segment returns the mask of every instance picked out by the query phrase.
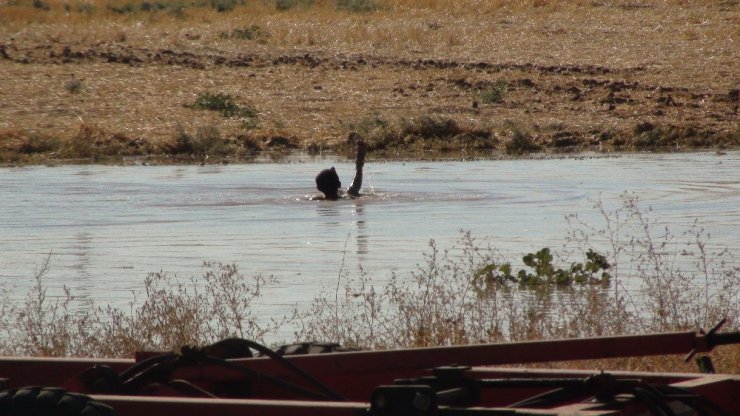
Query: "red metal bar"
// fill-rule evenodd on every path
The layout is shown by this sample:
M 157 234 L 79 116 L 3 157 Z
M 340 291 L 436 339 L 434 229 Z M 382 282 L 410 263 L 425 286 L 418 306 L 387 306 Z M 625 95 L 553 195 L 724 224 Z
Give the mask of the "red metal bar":
M 529 369 L 493 367 L 476 367 L 465 372 L 465 376 L 474 379 L 499 379 L 522 378 L 542 379 L 563 378 L 587 378 L 599 372 L 595 370 Z M 616 371 L 608 371 L 609 374 L 617 379 L 638 379 L 650 384 L 670 384 L 695 379 L 701 375 L 695 373 L 691 374 L 685 373 L 660 373 Z M 535 389 L 517 388 L 515 389 L 499 389 L 483 391 L 481 400 L 489 405 L 502 406 L 528 398 L 540 393 L 544 393 L 545 389 Z
M 716 374 L 718 375 L 706 375 L 694 379 L 672 384 L 673 386 L 689 390 L 704 397 L 730 414 L 735 415 L 740 415 L 740 375 L 729 376 Z
M 702 353 L 711 349 L 703 340 L 703 335 L 692 332 L 678 332 L 673 333 L 576 339 L 515 342 L 511 343 L 422 348 L 380 351 L 370 351 L 292 356 L 286 357 L 312 375 L 325 375 L 356 374 L 382 372 L 389 370 L 397 371 L 425 369 L 452 364 L 473 366 L 529 363 L 659 355 L 685 354 L 692 350 Z M 277 363 L 267 358 L 233 360 L 254 369 L 282 371 Z
M 366 416 L 370 404 L 362 402 L 331 402 L 271 400 L 174 398 L 119 396 L 105 395 L 93 395 L 92 399 L 108 404 L 114 408 L 118 416 L 157 416 L 164 415 L 193 416 L 250 416 L 254 415 L 271 416 Z
M 164 414 L 183 416 L 306 416 L 367 416 L 370 403 L 358 402 L 347 403 L 325 402 L 278 401 L 264 400 L 213 399 L 169 398 L 95 395 L 93 399 L 112 406 L 115 410 L 118 416 L 158 416 Z M 560 415 L 597 416 L 611 416 L 622 415 L 622 412 L 608 409 L 594 409 L 594 404 L 574 404 L 552 409 L 543 409 L 475 408 L 481 410 L 499 411 L 503 414 L 512 414 L 554 416 Z
M 98 364 L 103 364 L 112 367 L 115 371 L 120 372 L 133 365 L 134 361 L 130 359 L 109 359 L 75 358 L 26 357 L 25 357 L 0 357 L 0 377 L 9 379 L 5 388 L 15 388 L 33 385 L 54 386 L 60 386 L 76 375 Z
M 574 370 L 568 369 L 515 368 L 503 367 L 474 367 L 464 373 L 468 377 L 477 379 L 496 378 L 507 378 L 511 377 L 522 378 L 585 378 L 596 374 L 599 370 L 578 369 Z M 710 375 L 698 373 L 677 373 L 657 372 L 635 371 L 616 371 L 609 370 L 608 373 L 617 378 L 638 378 L 648 383 L 657 384 L 670 384 L 697 379 L 697 377 L 706 377 Z
M 475 366 L 611 358 L 618 357 L 681 354 L 694 350 L 701 352 L 711 349 L 704 341 L 703 336 L 694 332 L 678 332 L 661 334 L 522 342 L 499 344 L 488 344 L 381 351 L 368 351 L 296 356 L 285 357 L 305 371 L 346 397 L 355 400 L 366 399 L 371 389 L 380 384 L 387 384 L 396 378 L 419 377 L 428 369 L 453 364 Z M 300 379 L 276 361 L 266 358 L 252 358 L 231 361 L 246 367 L 299 383 Z M 177 378 L 196 379 L 214 379 L 225 373 L 223 369 L 201 367 L 197 369 L 183 369 L 175 373 Z M 268 390 L 265 397 L 272 397 Z
M 400 377 L 417 377 L 430 368 L 452 364 L 474 366 L 608 358 L 617 357 L 674 354 L 685 354 L 690 351 L 702 352 L 711 349 L 703 335 L 692 332 L 679 332 L 662 334 L 523 342 L 381 351 L 354 352 L 295 356 L 286 357 L 307 372 L 347 397 L 366 400 L 371 389 L 380 384 L 387 384 Z M 9 378 L 8 387 L 17 387 L 29 385 L 60 385 L 70 378 L 95 364 L 107 364 L 119 372 L 133 364 L 133 360 L 114 360 L 42 358 L 0 358 L 0 377 Z M 180 369 L 173 377 L 206 382 L 243 377 L 238 373 L 214 366 L 199 366 Z M 305 385 L 296 375 L 274 360 L 267 358 L 232 360 L 233 363 Z

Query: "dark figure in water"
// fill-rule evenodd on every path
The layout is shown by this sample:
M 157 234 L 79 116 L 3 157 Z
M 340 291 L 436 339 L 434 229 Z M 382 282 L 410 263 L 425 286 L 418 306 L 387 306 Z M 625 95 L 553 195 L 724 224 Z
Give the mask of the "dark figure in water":
M 323 200 L 336 200 L 344 196 L 340 192 L 341 183 L 334 167 L 330 167 L 332 168 L 323 170 L 315 177 L 317 189 L 323 193 L 323 197 L 319 196 L 312 199 Z M 366 151 L 366 145 L 359 135 L 352 133 L 349 139 L 356 139 L 357 146 L 356 161 L 356 172 L 353 182 L 347 190 L 346 195 L 353 198 L 361 196 L 360 191 L 362 184 L 362 177 Z

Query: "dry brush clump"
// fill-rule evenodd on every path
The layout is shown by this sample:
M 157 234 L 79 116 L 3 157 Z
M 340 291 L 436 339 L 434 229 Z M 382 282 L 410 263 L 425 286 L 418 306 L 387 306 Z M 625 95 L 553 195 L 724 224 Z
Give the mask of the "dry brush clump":
M 498 137 L 489 129 L 468 123 L 460 123 L 453 118 L 429 115 L 421 115 L 413 117 L 402 117 L 388 118 L 377 115 L 368 115 L 354 121 L 345 123 L 343 127 L 349 132 L 355 132 L 361 135 L 369 145 L 371 151 L 379 154 L 406 153 L 412 153 L 416 151 L 433 151 L 442 153 L 448 151 L 482 151 L 495 149 L 499 143 Z M 341 144 L 341 148 L 351 147 L 352 143 L 346 142 Z

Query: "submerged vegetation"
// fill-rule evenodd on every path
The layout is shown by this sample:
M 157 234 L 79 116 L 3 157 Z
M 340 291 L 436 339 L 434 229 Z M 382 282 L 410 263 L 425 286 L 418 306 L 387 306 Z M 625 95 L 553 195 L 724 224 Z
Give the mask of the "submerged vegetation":
M 661 227 L 640 204 L 635 196 L 625 195 L 621 206 L 609 212 L 600 202 L 594 205 L 604 224 L 583 223 L 577 216 L 569 216 L 570 231 L 560 250 L 541 249 L 515 261 L 504 258 L 495 246 L 464 231 L 456 245 L 442 249 L 432 240 L 421 264 L 407 276 L 392 274 L 386 283 L 374 282 L 359 264 L 355 273 L 342 265 L 336 283 L 328 286 L 306 307 L 298 307 L 283 318 L 271 320 L 257 314 L 256 307 L 266 286 L 277 282 L 271 277 L 244 275 L 236 265 L 205 263 L 203 276 L 183 279 L 159 271 L 145 278 L 143 298 L 131 300 L 128 310 L 100 306 L 77 298 L 68 288 L 56 296 L 47 295 L 46 280 L 51 265 L 47 262 L 35 273 L 35 285 L 21 304 L 10 303 L 5 295 L 0 314 L 0 351 L 4 354 L 59 356 L 130 356 L 135 350 L 173 350 L 185 345 L 202 345 L 233 336 L 275 342 L 277 330 L 293 329 L 295 340 L 331 341 L 358 348 L 396 348 L 692 330 L 710 327 L 723 318 L 729 318 L 728 330 L 737 330 L 740 319 L 740 268 L 733 253 L 712 248 L 710 238 L 697 223 L 679 235 Z M 627 369 L 694 370 L 675 357 L 572 364 Z M 740 347 L 727 345 L 712 353 L 717 370 L 734 373 L 740 372 Z

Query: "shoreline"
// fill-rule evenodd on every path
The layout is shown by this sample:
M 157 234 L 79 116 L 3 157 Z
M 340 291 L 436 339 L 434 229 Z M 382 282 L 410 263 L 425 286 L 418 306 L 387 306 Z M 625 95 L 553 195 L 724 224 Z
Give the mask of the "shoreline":
M 268 150 L 255 153 L 248 158 L 232 159 L 228 157 L 216 157 L 203 160 L 195 160 L 191 158 L 153 157 L 128 157 L 107 158 L 100 160 L 78 159 L 51 159 L 28 162 L 0 162 L 0 168 L 80 166 L 90 165 L 111 166 L 189 166 L 257 164 L 298 164 L 326 160 L 346 160 L 347 164 L 353 160 L 351 155 L 335 152 L 311 153 L 299 150 L 288 152 L 283 151 L 273 152 Z M 501 153 L 492 153 L 488 154 L 459 151 L 448 151 L 444 152 L 432 151 L 422 155 L 412 153 L 398 154 L 381 153 L 368 156 L 368 163 L 443 162 L 503 161 L 516 160 L 610 159 L 641 155 L 700 154 L 713 154 L 719 157 L 740 152 L 740 147 L 718 149 L 710 148 L 696 148 L 670 151 L 666 150 L 596 152 L 592 151 L 574 152 L 559 152 L 555 151 L 531 153 L 519 155 L 508 155 Z

